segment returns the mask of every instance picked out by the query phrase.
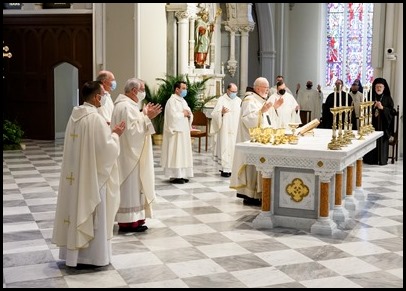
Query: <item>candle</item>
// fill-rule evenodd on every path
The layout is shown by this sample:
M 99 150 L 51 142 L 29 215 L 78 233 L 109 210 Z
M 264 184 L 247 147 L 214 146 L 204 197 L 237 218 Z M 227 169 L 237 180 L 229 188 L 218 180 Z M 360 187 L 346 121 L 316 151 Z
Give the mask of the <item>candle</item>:
M 372 88 L 373 90 L 372 86 L 373 85 L 371 85 L 369 93 L 371 94 L 369 94 L 370 96 L 369 101 L 372 101 Z
M 338 92 L 339 91 L 338 97 L 339 95 L 339 107 L 343 106 L 342 105 L 342 97 L 341 99 L 342 92 L 342 88 L 340 84 L 339 88 Z
M 349 90 L 350 89 L 346 88 L 346 104 L 344 105 L 349 106 L 348 102 L 348 98 Z
M 337 91 L 335 86 L 334 88 L 334 108 L 336 108 L 336 107 L 337 93 L 336 95 Z

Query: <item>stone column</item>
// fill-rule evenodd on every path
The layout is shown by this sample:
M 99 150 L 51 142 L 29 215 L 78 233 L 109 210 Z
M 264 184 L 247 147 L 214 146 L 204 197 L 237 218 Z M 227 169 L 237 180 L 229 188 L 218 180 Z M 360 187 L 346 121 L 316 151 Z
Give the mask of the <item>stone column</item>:
M 363 160 L 362 158 L 356 161 L 356 179 L 354 195 L 355 197 L 358 201 L 364 201 L 365 199 L 365 194 L 362 185 L 363 166 Z
M 321 182 L 320 185 L 320 196 L 319 217 L 322 218 L 328 218 L 329 216 L 329 187 L 330 183 L 328 182 Z
M 338 224 L 345 222 L 348 218 L 348 212 L 342 205 L 343 197 L 342 193 L 343 175 L 343 171 L 336 173 L 335 178 L 335 200 L 333 214 L 333 220 Z M 347 186 L 348 184 L 348 179 L 347 181 Z
M 174 14 L 178 21 L 178 37 L 177 41 L 178 47 L 178 74 L 180 75 L 188 73 L 188 49 L 189 29 L 188 25 L 189 11 L 179 11 Z
M 271 203 L 272 187 L 271 189 L 272 183 L 272 178 L 268 177 L 262 177 L 262 205 L 261 210 L 264 211 L 271 211 Z
M 241 35 L 241 50 L 240 71 L 240 86 L 241 90 L 245 90 L 248 84 L 248 54 L 249 42 L 248 44 L 249 36 L 249 32 L 253 30 L 253 26 L 248 25 L 244 27 L 240 27 Z
M 230 72 L 231 77 L 234 77 L 237 67 L 237 61 L 235 58 L 235 35 L 238 28 L 230 26 L 225 26 L 225 30 L 230 32 L 230 50 L 229 55 L 230 53 L 230 58 L 227 62 L 227 67 L 229 74 Z M 239 95 L 242 96 L 244 96 L 240 94 L 246 92 L 245 91 L 245 87 L 243 92 L 241 89 L 241 85 L 239 88 L 240 89 L 240 93 Z
M 335 230 L 337 229 L 337 225 L 334 221 L 330 219 L 329 214 L 329 195 L 330 179 L 333 177 L 334 173 L 326 172 L 318 172 L 314 173 L 319 176 L 320 180 L 319 218 L 317 220 L 311 227 L 311 233 L 313 234 L 328 235 L 332 235 Z
M 253 31 L 255 24 L 252 17 L 252 3 L 226 3 L 227 12 L 226 17 L 225 27 L 227 31 L 230 31 L 230 36 L 231 40 L 230 47 L 230 59 L 227 67 L 229 71 L 231 76 L 234 76 L 237 66 L 237 62 L 232 54 L 235 50 L 233 40 L 237 31 L 241 32 L 240 47 L 240 55 L 239 59 L 240 67 L 240 83 L 239 87 L 241 97 L 245 92 L 248 82 L 248 53 L 249 44 L 248 42 L 249 32 Z
M 253 226 L 256 228 L 273 228 L 275 225 L 274 218 L 271 210 L 272 192 L 272 180 L 273 166 L 271 169 L 263 170 L 261 171 L 262 177 L 262 205 L 261 212 L 253 221 Z
M 195 38 L 194 33 L 195 17 L 190 17 L 189 20 L 189 68 L 190 70 L 188 71 L 193 71 L 194 67 L 195 69 L 194 60 L 194 54 Z
M 355 214 L 353 213 L 358 207 L 358 202 L 355 200 L 353 195 L 352 194 L 353 189 L 352 185 L 353 177 L 353 165 L 349 165 L 347 168 L 347 185 L 346 190 L 345 207 L 351 214 Z

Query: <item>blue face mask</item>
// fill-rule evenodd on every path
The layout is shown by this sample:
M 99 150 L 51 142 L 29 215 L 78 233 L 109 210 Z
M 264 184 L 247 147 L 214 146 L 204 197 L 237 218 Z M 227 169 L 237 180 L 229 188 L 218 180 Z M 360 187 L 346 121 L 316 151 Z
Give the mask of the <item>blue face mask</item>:
M 230 93 L 229 97 L 232 99 L 236 98 L 237 97 L 237 93 Z
M 185 89 L 181 91 L 180 95 L 182 98 L 186 97 L 187 93 L 187 90 Z
M 117 85 L 116 81 L 114 79 L 111 83 L 111 91 L 114 91 L 116 89 Z

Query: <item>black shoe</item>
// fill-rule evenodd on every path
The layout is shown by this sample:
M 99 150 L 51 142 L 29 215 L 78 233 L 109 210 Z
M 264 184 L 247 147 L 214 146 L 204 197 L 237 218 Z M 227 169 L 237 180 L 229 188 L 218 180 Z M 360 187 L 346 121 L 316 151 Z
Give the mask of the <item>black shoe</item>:
M 130 226 L 126 227 L 121 227 L 120 225 L 118 232 L 133 232 L 133 230 L 134 228 Z
M 244 205 L 255 206 L 261 206 L 262 204 L 261 200 L 260 199 L 248 198 L 244 198 L 243 203 Z
M 230 177 L 231 176 L 231 172 L 223 172 L 222 170 L 221 175 L 223 177 Z
M 170 182 L 174 184 L 184 184 L 185 182 L 186 181 L 182 178 L 174 178 L 176 179 L 171 179 Z
M 187 183 L 189 182 L 189 179 L 182 178 L 186 184 Z
M 119 227 L 119 232 L 143 232 L 149 228 L 145 225 L 141 225 L 136 227 L 131 226 L 125 227 Z
M 108 266 L 109 264 L 101 266 L 88 264 L 81 264 L 79 262 L 75 268 L 78 270 L 90 270 L 98 268 L 102 268 Z M 70 267 L 72 266 L 67 266 Z
M 134 228 L 134 232 L 143 232 L 149 228 L 145 225 L 139 225 L 141 226 L 136 226 L 138 227 Z

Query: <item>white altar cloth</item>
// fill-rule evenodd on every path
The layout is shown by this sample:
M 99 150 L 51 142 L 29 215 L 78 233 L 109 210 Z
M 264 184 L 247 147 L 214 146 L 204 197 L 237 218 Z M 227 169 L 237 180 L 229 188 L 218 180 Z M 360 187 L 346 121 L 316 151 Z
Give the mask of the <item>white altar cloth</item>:
M 330 234 L 336 227 L 335 223 L 328 217 L 320 217 L 319 213 L 320 201 L 320 183 L 329 183 L 334 182 L 335 173 L 344 173 L 347 167 L 352 165 L 376 146 L 376 140 L 384 133 L 380 131 L 376 131 L 360 139 L 352 139 L 351 143 L 338 150 L 329 150 L 328 145 L 332 139 L 332 130 L 315 128 L 314 135 L 299 136 L 298 144 L 281 144 L 277 145 L 246 142 L 236 143 L 235 155 L 241 155 L 245 164 L 254 165 L 262 174 L 263 178 L 271 178 L 273 181 L 270 192 L 271 208 L 269 212 L 262 211 L 254 221 L 254 226 L 261 228 L 272 228 L 276 226 L 282 226 L 315 230 L 315 233 Z M 291 201 L 286 189 L 297 177 L 305 188 L 311 189 L 308 196 L 301 201 Z M 334 193 L 330 191 L 330 205 L 334 197 Z M 315 226 L 318 222 L 322 224 L 321 231 Z M 354 131 L 355 137 L 358 133 Z

